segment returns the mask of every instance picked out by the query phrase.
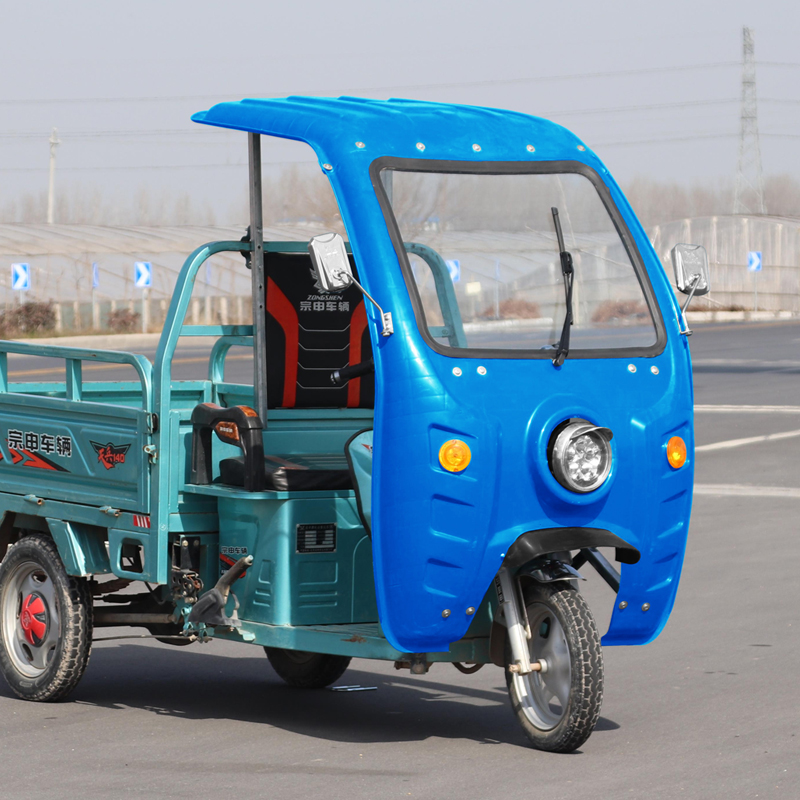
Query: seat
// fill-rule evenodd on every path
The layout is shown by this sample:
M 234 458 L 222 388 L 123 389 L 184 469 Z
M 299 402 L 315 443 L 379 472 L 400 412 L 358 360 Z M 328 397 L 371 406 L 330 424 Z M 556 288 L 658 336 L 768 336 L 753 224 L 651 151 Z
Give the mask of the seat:
M 372 355 L 364 298 L 355 284 L 339 292 L 322 293 L 317 286 L 309 253 L 265 253 L 267 332 L 267 400 L 269 408 L 374 408 L 374 375 L 368 375 L 349 381 L 346 386 L 333 386 L 330 376 L 333 371 L 368 360 Z M 351 255 L 351 267 L 357 277 L 355 265 Z
M 269 408 L 374 408 L 374 376 L 370 374 L 352 379 L 343 386 L 333 385 L 331 372 L 371 359 L 372 351 L 363 296 L 354 284 L 338 292 L 324 293 L 317 287 L 309 253 L 266 252 L 265 256 L 267 328 L 267 400 Z M 344 453 L 316 455 L 264 455 L 261 422 L 253 410 L 243 407 L 224 408 L 204 402 L 193 410 L 192 482 L 205 485 L 211 481 L 211 432 L 213 428 L 219 438 L 242 449 L 242 457 L 221 459 L 219 481 L 224 485 L 244 487 L 247 491 L 274 490 L 282 491 L 349 490 L 354 486 Z M 351 256 L 352 271 L 356 274 L 355 265 Z M 264 472 L 259 467 L 263 458 Z

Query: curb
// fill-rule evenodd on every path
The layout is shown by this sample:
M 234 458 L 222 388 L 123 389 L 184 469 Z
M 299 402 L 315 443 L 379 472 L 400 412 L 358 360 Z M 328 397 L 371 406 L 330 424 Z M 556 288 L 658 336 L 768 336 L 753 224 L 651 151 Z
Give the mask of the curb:
M 796 319 L 797 315 L 790 311 L 690 311 L 685 314 L 688 322 L 694 324 L 720 322 L 786 320 Z

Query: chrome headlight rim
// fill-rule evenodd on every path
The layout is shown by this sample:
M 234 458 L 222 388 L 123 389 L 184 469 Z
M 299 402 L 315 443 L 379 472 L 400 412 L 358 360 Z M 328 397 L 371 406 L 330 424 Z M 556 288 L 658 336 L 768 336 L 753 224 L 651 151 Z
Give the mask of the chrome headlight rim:
M 548 450 L 548 465 L 553 476 L 560 485 L 571 492 L 580 495 L 586 495 L 595 492 L 604 486 L 611 472 L 613 460 L 613 453 L 610 443 L 614 433 L 608 428 L 597 425 L 583 418 L 570 418 L 557 425 L 551 435 Z M 573 480 L 566 467 L 566 451 L 570 443 L 586 434 L 602 447 L 603 463 L 597 476 L 590 485 L 582 485 Z

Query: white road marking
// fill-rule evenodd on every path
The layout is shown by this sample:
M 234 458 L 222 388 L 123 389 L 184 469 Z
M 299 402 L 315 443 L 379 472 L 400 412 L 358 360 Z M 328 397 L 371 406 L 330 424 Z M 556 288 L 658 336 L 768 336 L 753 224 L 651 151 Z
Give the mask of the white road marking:
M 694 406 L 695 413 L 752 413 L 775 414 L 800 414 L 800 406 L 774 405 L 728 405 L 698 404 Z
M 760 497 L 769 498 L 800 498 L 800 489 L 796 488 L 725 484 L 694 484 L 694 495 L 719 496 Z
M 695 447 L 695 453 L 727 449 L 762 442 L 786 439 L 800 436 L 800 430 L 784 432 L 725 441 Z

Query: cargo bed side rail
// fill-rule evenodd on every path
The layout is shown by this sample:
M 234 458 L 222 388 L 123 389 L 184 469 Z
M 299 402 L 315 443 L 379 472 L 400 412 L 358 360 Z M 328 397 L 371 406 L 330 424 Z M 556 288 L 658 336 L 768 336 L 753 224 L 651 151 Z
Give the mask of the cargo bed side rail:
M 8 354 L 13 354 L 64 359 L 66 363 L 66 399 L 77 401 L 83 400 L 82 364 L 84 361 L 125 365 L 131 366 L 137 373 L 142 393 L 142 409 L 149 414 L 152 414 L 153 403 L 152 365 L 144 356 L 117 351 L 95 350 L 54 345 L 34 344 L 2 340 L 0 344 L 0 393 L 7 393 L 11 392 L 8 376 Z

